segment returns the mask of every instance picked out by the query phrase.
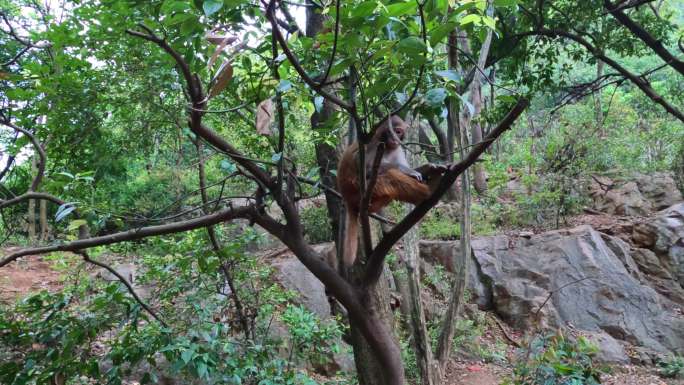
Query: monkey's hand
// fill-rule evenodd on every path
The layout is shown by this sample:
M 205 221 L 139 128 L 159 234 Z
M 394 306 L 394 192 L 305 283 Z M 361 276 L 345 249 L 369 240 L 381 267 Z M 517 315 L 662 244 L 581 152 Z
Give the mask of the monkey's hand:
M 420 173 L 424 180 L 428 180 L 432 179 L 443 174 L 448 170 L 448 166 L 439 164 L 434 164 L 430 163 L 419 167 L 414 171 Z
M 423 175 L 419 172 L 415 170 L 408 170 L 408 172 L 406 172 L 406 174 L 417 180 L 421 182 L 423 182 Z

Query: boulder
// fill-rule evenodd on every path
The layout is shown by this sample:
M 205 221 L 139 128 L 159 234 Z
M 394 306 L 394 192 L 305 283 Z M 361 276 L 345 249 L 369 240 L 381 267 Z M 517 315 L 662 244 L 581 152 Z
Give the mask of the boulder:
M 528 237 L 493 236 L 474 239 L 472 257 L 469 268 L 469 289 L 480 306 L 492 310 L 512 325 L 521 328 L 558 328 L 571 327 L 579 330 L 609 335 L 613 338 L 660 352 L 684 352 L 684 318 L 675 310 L 675 304 L 650 287 L 638 263 L 633 259 L 629 244 L 617 238 L 600 233 L 585 225 L 567 230 L 553 231 Z M 624 359 L 614 344 L 610 344 L 610 351 L 602 351 L 608 357 Z M 450 242 L 452 252 L 458 252 L 458 242 Z M 447 245 L 436 248 L 433 244 L 432 250 L 445 249 Z
M 621 181 L 602 176 L 593 176 L 589 189 L 589 193 L 593 200 L 595 209 L 610 214 L 633 216 L 644 216 L 656 211 L 666 208 L 683 200 L 682 195 L 670 173 L 653 173 L 648 175 L 642 174 L 636 174 L 627 180 Z
M 655 217 L 633 225 L 632 241 L 636 246 L 650 250 L 652 254 L 646 262 L 645 268 L 658 271 L 659 276 L 673 279 L 680 289 L 684 289 L 684 203 L 680 203 L 658 213 Z
M 290 254 L 286 254 L 270 263 L 275 269 L 274 279 L 279 283 L 287 290 L 292 290 L 298 292 L 297 302 L 316 314 L 321 320 L 330 318 L 331 314 L 330 305 L 326 296 L 324 286 L 297 258 Z

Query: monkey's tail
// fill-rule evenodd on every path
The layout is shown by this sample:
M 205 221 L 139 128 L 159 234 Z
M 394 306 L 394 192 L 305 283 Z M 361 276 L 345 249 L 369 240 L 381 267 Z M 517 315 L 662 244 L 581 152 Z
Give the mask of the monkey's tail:
M 345 267 L 350 267 L 355 263 L 358 246 L 358 229 L 359 225 L 358 216 L 347 208 L 345 224 L 345 235 L 343 249 L 343 260 Z

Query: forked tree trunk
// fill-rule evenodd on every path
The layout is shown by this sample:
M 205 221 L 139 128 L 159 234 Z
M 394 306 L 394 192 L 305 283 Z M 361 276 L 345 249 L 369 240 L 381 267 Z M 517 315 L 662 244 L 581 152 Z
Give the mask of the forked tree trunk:
M 357 314 L 349 313 L 350 329 L 359 385 L 404 385 L 405 381 L 400 349 L 392 331 L 393 317 L 389 306 L 390 300 L 388 281 L 384 277 L 375 285 L 367 289 L 366 293 L 361 293 L 367 312 L 363 314 Z M 336 181 L 335 174 L 331 171 L 336 169 L 338 154 L 334 147 L 324 144 L 317 144 L 316 149 L 317 162 L 322 183 L 334 188 L 336 187 Z M 342 229 L 344 211 L 340 199 L 330 192 L 326 192 L 326 201 L 333 230 L 333 236 L 336 240 L 339 261 L 340 241 L 345 236 L 337 229 Z M 321 15 L 314 3 L 308 0 L 306 36 L 313 37 L 321 31 L 326 16 Z M 324 101 L 322 110 L 313 114 L 311 118 L 312 128 L 321 127 L 330 119 L 333 113 L 332 105 Z M 361 331 L 363 329 L 374 336 L 376 349 L 383 351 L 373 350 Z M 354 272 L 356 280 L 362 276 L 362 271 Z

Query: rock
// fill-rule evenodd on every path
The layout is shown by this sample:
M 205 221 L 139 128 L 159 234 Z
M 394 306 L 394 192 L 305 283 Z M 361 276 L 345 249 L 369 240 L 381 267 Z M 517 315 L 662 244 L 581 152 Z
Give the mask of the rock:
M 128 283 L 132 284 L 136 283 L 136 272 L 137 268 L 136 265 L 129 263 L 123 263 L 114 265 L 112 267 L 116 272 L 125 278 Z M 107 270 L 103 268 L 97 272 L 97 275 L 106 281 L 119 281 L 119 278 Z
M 315 313 L 322 320 L 330 318 L 331 311 L 329 303 L 325 293 L 324 285 L 295 257 L 290 254 L 287 254 L 274 261 L 270 264 L 275 268 L 275 274 L 274 279 L 286 289 L 295 291 L 300 294 L 297 298 L 298 302 L 309 310 Z
M 440 265 L 446 268 L 447 272 L 454 273 L 453 259 L 454 242 L 450 241 L 447 242 L 443 241 L 433 241 L 421 240 L 419 243 L 419 254 L 424 260 L 434 265 Z
M 605 363 L 620 364 L 625 364 L 630 362 L 630 358 L 627 354 L 622 344 L 605 332 L 587 332 L 589 333 L 584 333 L 586 338 L 598 346 L 600 350 L 597 357 L 598 360 Z
M 651 250 L 659 261 L 652 259 L 644 262 L 651 263 L 645 268 L 659 270 L 661 275 L 666 274 L 671 274 L 674 280 L 679 284 L 680 288 L 684 289 L 684 203 L 680 203 L 660 212 L 653 218 L 643 222 L 635 224 L 633 228 L 632 239 L 635 245 L 639 247 Z M 654 266 L 659 264 L 660 268 Z
M 642 175 L 637 175 L 635 181 L 642 195 L 651 203 L 655 210 L 663 210 L 683 200 L 682 194 L 677 187 L 672 173 L 657 172 L 652 174 Z
M 603 182 L 611 184 L 593 184 L 590 188 L 590 194 L 594 202 L 594 207 L 598 210 L 610 214 L 634 216 L 642 216 L 647 215 L 653 211 L 653 206 L 649 201 L 644 198 L 635 182 L 628 182 L 618 186 L 610 182 Z
M 597 176 L 592 176 L 592 182 L 589 187 L 589 193 L 593 200 L 595 209 L 610 214 L 633 216 L 643 216 L 668 207 L 683 200 L 681 192 L 677 189 L 675 181 L 670 173 L 653 173 L 648 175 L 636 174 L 630 180 L 624 181 L 613 180 L 607 177 Z
M 684 352 L 684 318 L 674 310 L 675 305 L 648 285 L 640 266 L 631 255 L 632 251 L 627 243 L 615 237 L 599 233 L 587 225 L 569 229 L 538 234 L 528 238 L 497 236 L 473 239 L 473 256 L 469 270 L 469 289 L 480 306 L 493 311 L 514 326 L 525 329 L 539 327 L 562 328 L 570 325 L 579 330 L 607 334 L 613 338 L 660 352 Z M 435 250 L 443 253 L 446 248 L 458 253 L 458 242 L 444 242 L 438 247 L 433 245 L 420 251 Z M 605 352 L 607 357 L 619 357 L 614 346 Z

